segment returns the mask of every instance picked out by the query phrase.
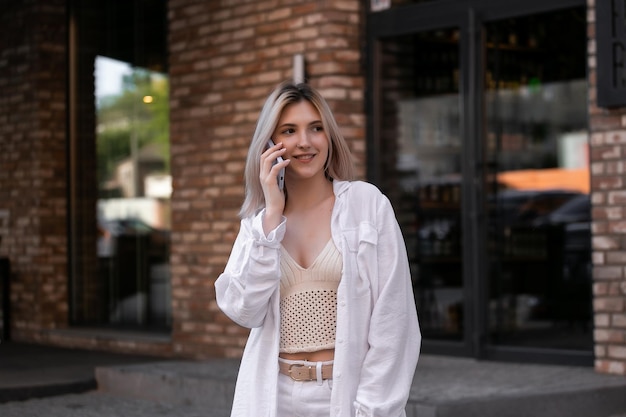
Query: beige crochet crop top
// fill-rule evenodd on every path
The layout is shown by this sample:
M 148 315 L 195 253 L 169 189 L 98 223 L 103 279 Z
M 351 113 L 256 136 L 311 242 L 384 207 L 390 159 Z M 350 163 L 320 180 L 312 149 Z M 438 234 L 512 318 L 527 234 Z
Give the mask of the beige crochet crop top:
M 280 353 L 289 353 L 310 352 L 334 348 L 337 316 L 337 289 L 341 279 L 342 263 L 342 256 L 331 239 L 309 268 L 302 268 L 281 245 L 281 273 L 280 296 Z

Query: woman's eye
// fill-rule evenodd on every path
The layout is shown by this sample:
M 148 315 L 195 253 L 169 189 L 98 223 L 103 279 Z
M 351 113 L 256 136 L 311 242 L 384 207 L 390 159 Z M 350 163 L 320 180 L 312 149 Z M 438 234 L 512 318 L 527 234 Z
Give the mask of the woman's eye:
M 296 131 L 294 129 L 290 128 L 284 130 L 280 133 L 285 134 L 292 134 Z
M 319 132 L 323 131 L 323 126 L 315 126 L 311 129 L 315 132 Z

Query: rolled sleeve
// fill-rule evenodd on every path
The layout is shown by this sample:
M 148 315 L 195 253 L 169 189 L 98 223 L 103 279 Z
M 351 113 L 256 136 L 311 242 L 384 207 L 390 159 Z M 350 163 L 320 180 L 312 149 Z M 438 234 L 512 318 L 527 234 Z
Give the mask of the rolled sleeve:
M 242 326 L 251 328 L 261 326 L 268 311 L 271 295 L 278 290 L 280 281 L 280 247 L 286 228 L 286 220 L 283 216 L 282 222 L 266 236 L 262 224 L 265 211 L 263 210 L 253 217 L 242 220 L 240 229 L 224 271 L 215 282 L 217 304 L 229 318 Z

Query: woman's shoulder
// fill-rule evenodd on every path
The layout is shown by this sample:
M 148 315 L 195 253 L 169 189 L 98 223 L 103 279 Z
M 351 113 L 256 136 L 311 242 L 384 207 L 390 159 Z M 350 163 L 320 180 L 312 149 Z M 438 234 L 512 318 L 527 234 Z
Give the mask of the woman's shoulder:
M 350 181 L 343 184 L 342 188 L 344 192 L 342 193 L 345 200 L 349 207 L 358 209 L 358 211 L 368 211 L 370 208 L 374 212 L 383 205 L 385 205 L 388 200 L 376 185 L 365 181 Z
M 371 183 L 364 181 L 357 180 L 353 181 L 347 182 L 347 188 L 350 198 L 365 199 L 370 200 L 373 198 L 377 198 L 384 197 L 383 193 L 380 190 L 377 186 Z

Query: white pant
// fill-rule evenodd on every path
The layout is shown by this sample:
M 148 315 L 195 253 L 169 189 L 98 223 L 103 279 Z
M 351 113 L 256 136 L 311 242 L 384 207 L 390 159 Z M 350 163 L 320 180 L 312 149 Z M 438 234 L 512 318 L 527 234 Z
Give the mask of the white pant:
M 278 374 L 278 394 L 277 417 L 330 417 L 330 400 L 332 388 L 332 379 L 317 381 L 295 381 L 290 377 L 283 374 Z M 278 359 L 284 362 L 296 364 L 310 365 L 315 366 L 317 362 L 295 361 L 290 361 Z M 333 363 L 330 361 L 323 364 Z

